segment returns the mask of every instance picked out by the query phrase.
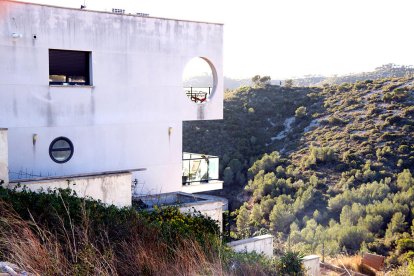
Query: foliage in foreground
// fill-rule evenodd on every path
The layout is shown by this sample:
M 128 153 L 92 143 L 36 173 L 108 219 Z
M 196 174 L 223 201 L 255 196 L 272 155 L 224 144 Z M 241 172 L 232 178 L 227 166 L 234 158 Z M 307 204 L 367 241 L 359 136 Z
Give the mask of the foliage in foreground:
M 273 267 L 271 261 L 260 255 L 251 254 L 248 258 L 221 245 L 216 222 L 200 215 L 183 215 L 175 208 L 161 208 L 151 212 L 138 211 L 132 208 L 119 209 L 113 206 L 105 206 L 96 201 L 81 199 L 73 196 L 69 190 L 49 191 L 51 194 L 36 194 L 28 191 L 18 192 L 0 188 L 0 260 L 9 261 L 17 264 L 29 272 L 42 275 L 192 275 L 196 274 L 219 275 L 271 275 Z

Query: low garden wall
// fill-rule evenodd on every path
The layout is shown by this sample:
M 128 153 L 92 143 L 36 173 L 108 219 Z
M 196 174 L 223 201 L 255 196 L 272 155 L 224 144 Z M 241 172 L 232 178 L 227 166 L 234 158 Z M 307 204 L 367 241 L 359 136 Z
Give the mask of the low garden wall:
M 264 235 L 250 238 L 241 240 L 234 241 L 227 244 L 229 246 L 235 250 L 233 251 L 240 252 L 254 252 L 263 254 L 268 257 L 273 257 L 273 236 L 269 234 L 268 235 Z

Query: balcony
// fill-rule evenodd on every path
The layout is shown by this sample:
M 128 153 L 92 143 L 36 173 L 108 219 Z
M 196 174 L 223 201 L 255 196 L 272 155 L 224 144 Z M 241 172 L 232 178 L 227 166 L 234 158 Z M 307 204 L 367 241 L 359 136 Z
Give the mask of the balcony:
M 222 189 L 223 185 L 223 182 L 219 180 L 219 159 L 217 156 L 213 156 L 201 154 L 191 153 L 183 153 L 182 168 L 182 181 L 183 187 L 182 191 L 189 193 L 195 193 L 216 190 Z
M 185 87 L 184 89 L 187 96 L 190 100 L 196 103 L 203 103 L 207 101 L 211 94 L 212 87 Z

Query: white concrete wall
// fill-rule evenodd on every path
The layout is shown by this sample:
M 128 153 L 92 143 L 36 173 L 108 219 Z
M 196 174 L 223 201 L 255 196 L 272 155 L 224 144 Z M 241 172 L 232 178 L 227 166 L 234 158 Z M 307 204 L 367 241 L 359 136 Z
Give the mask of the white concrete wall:
M 305 256 L 302 260 L 302 262 L 305 268 L 306 274 L 306 275 L 311 276 L 319 276 L 321 275 L 320 270 L 320 259 L 318 255 L 307 255 L 309 256 Z
M 239 252 L 246 252 L 250 253 L 252 252 L 261 253 L 268 257 L 273 257 L 273 236 L 271 235 L 261 235 L 263 236 L 259 236 L 251 238 L 235 241 L 228 243 L 227 245 L 234 249 L 234 251 Z
M 223 203 L 219 201 L 212 202 L 210 201 L 211 202 L 193 204 L 195 205 L 188 204 L 184 207 L 179 208 L 181 212 L 186 213 L 190 213 L 199 212 L 204 215 L 216 221 L 219 226 L 220 230 L 220 232 L 222 232 L 223 224 Z
M 0 127 L 0 184 L 3 183 L 8 183 L 9 178 L 8 177 L 8 136 L 7 129 L 1 129 Z
M 223 25 L 215 24 L 125 15 L 61 8 L 2 0 L 0 4 L 0 127 L 9 128 L 9 165 L 11 172 L 27 171 L 37 175 L 59 175 L 100 172 L 110 170 L 147 168 L 147 172 L 134 174 L 142 187 L 142 193 L 165 193 L 181 190 L 182 120 L 223 119 L 223 69 L 222 63 Z M 93 87 L 55 87 L 48 84 L 49 72 L 48 49 L 86 50 L 92 52 L 92 71 Z M 202 109 L 205 114 L 198 114 L 198 105 L 188 99 L 182 90 L 182 73 L 187 62 L 198 56 L 207 58 L 214 66 L 217 76 L 216 91 Z M 72 160 L 63 164 L 56 164 L 48 157 L 48 149 L 52 139 L 63 135 L 73 142 L 75 150 Z M 23 34 L 21 38 L 13 39 L 11 33 Z M 35 146 L 32 139 L 34 133 L 39 135 Z M 167 134 L 169 127 L 173 127 L 171 136 Z
M 35 192 L 59 189 L 64 189 L 68 188 L 76 192 L 77 196 L 82 197 L 89 197 L 101 201 L 105 204 L 121 207 L 131 206 L 132 202 L 131 189 L 131 173 L 121 173 L 119 174 L 115 174 L 80 177 L 75 177 L 68 179 L 64 178 L 25 182 L 21 183 L 21 188 L 19 190 L 25 187 L 30 190 Z M 10 183 L 7 188 L 15 188 L 18 183 Z

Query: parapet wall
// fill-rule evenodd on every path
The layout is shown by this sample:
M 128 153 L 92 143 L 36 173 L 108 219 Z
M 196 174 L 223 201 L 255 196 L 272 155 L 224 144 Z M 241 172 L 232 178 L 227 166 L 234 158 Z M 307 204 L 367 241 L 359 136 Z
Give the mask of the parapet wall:
M 305 268 L 306 274 L 306 275 L 313 276 L 317 276 L 321 275 L 320 270 L 320 257 L 317 255 L 307 255 L 309 256 L 305 256 L 302 260 L 302 262 Z
M 118 207 L 126 207 L 132 205 L 131 180 L 132 172 L 118 172 L 120 173 L 102 174 L 83 176 L 72 176 L 56 178 L 49 178 L 19 182 L 13 182 L 8 184 L 8 188 L 12 189 L 19 185 L 22 186 L 17 189 L 25 187 L 30 190 L 36 192 L 46 191 L 49 189 L 64 189 L 68 188 L 76 192 L 77 196 L 84 198 L 89 197 L 95 200 L 99 200 L 103 203 L 109 205 L 114 205 Z
M 246 239 L 234 241 L 227 244 L 229 246 L 235 250 L 233 251 L 240 252 L 254 252 L 263 254 L 268 257 L 273 257 L 273 236 L 269 234 L 268 235 L 264 235 Z

